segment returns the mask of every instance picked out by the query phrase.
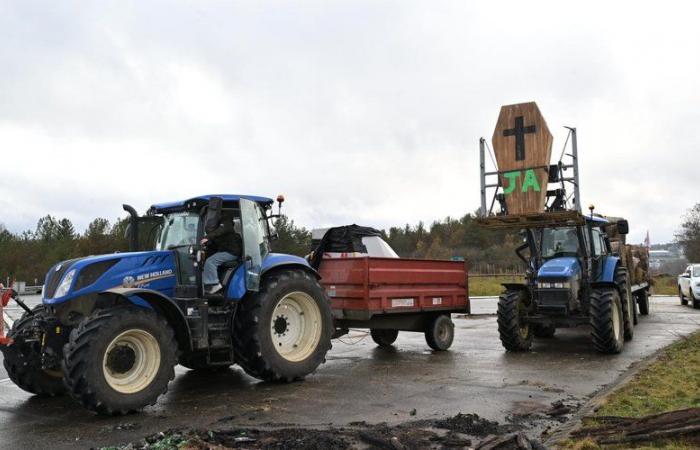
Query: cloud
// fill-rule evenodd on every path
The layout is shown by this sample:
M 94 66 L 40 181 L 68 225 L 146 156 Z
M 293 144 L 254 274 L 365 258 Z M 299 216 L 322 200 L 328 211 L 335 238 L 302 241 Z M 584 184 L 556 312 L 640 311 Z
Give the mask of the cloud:
M 629 218 L 634 241 L 641 241 L 648 228 L 654 241 L 670 241 L 683 212 L 697 201 L 693 186 L 700 140 L 693 126 L 699 119 L 700 30 L 694 25 L 695 6 L 591 2 L 576 7 L 558 2 L 362 2 L 114 2 L 95 4 L 18 2 L 0 7 L 0 141 L 5 172 L 0 187 L 1 222 L 14 231 L 31 228 L 44 213 L 72 218 L 80 230 L 96 215 L 113 219 L 121 214 L 120 203 L 131 203 L 143 210 L 153 203 L 213 192 L 287 194 L 287 213 L 301 224 L 311 227 L 354 222 L 383 227 L 460 215 L 478 208 L 478 137 L 491 136 L 500 105 L 536 99 L 555 137 L 553 153 L 558 154 L 566 134 L 563 125 L 577 126 L 579 133 L 583 201 L 597 204 L 599 211 Z

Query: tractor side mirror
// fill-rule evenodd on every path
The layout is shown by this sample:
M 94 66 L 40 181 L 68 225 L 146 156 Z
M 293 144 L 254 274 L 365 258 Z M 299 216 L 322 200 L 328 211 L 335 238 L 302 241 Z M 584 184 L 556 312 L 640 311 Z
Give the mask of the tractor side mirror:
M 629 225 L 627 220 L 623 219 L 617 221 L 617 230 L 619 234 L 624 235 L 628 234 L 629 232 Z

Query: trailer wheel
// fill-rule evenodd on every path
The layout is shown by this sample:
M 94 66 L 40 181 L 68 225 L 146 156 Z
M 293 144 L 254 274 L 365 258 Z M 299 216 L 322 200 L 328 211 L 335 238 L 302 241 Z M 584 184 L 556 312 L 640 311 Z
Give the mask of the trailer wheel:
M 553 325 L 541 325 L 535 324 L 533 328 L 534 336 L 540 338 L 552 338 L 555 334 L 557 328 Z
M 283 270 L 271 274 L 263 279 L 259 292 L 242 300 L 236 313 L 233 333 L 235 360 L 249 375 L 267 381 L 291 381 L 302 378 L 315 370 L 325 359 L 325 355 L 331 347 L 331 336 L 334 330 L 330 306 L 320 285 L 314 277 L 304 270 Z
M 686 306 L 684 305 L 688 305 L 688 300 L 684 295 L 679 285 L 679 296 L 681 305 Z
M 371 329 L 370 334 L 374 342 L 381 347 L 387 347 L 392 345 L 396 340 L 398 336 L 399 332 L 398 330 L 384 329 Z
M 523 320 L 530 306 L 527 294 L 524 290 L 508 290 L 500 295 L 498 303 L 497 320 L 500 339 L 504 348 L 508 351 L 516 352 L 529 350 L 532 344 L 533 334 L 533 326 Z
M 39 396 L 52 397 L 64 394 L 66 390 L 60 370 L 56 371 L 47 371 L 42 368 L 41 360 L 42 356 L 39 342 L 25 342 L 21 335 L 31 327 L 33 319 L 40 319 L 49 315 L 42 304 L 32 309 L 34 315 L 24 313 L 20 319 L 16 321 L 6 336 L 16 341 L 11 345 L 1 347 L 4 356 L 3 365 L 9 377 L 17 386 L 26 391 Z
M 628 281 L 627 268 L 620 266 L 616 269 L 615 276 L 615 283 L 618 287 L 620 300 L 623 314 L 624 332 L 624 337 L 625 341 L 633 340 L 634 334 L 634 313 L 632 308 L 636 308 Z
M 449 316 L 443 314 L 437 316 L 430 321 L 425 332 L 425 339 L 430 348 L 437 351 L 445 351 L 452 345 L 454 338 L 454 324 Z
M 135 307 L 116 307 L 97 311 L 83 321 L 71 333 L 69 342 L 65 345 L 63 366 L 64 380 L 72 396 L 90 410 L 105 415 L 118 415 L 136 411 L 155 403 L 158 397 L 166 392 L 169 381 L 173 379 L 178 349 L 173 330 L 164 319 L 153 311 Z
M 649 294 L 647 289 L 643 289 L 637 293 L 637 301 L 639 308 L 639 313 L 644 316 L 649 315 Z
M 624 337 L 624 321 L 622 307 L 618 290 L 614 288 L 599 288 L 592 289 L 589 300 L 590 306 L 590 323 L 592 327 L 592 338 L 594 346 L 598 352 L 614 354 L 620 353 L 623 347 Z

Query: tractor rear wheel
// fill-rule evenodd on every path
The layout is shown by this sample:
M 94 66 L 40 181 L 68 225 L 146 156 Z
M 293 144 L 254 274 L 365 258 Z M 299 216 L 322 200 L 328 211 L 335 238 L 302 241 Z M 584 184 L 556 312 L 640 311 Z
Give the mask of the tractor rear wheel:
M 557 328 L 553 325 L 539 325 L 535 324 L 533 331 L 535 337 L 542 338 L 552 338 L 555 334 Z
M 592 338 L 594 346 L 599 352 L 613 354 L 620 353 L 623 347 L 624 339 L 624 322 L 622 306 L 620 300 L 619 291 L 615 288 L 596 288 L 591 291 L 589 302 L 590 302 L 590 323 L 592 327 Z
M 371 337 L 376 344 L 381 347 L 387 347 L 392 345 L 396 340 L 398 336 L 399 332 L 398 330 L 386 329 L 371 329 L 370 332 Z
M 643 289 L 637 293 L 637 301 L 639 308 L 639 313 L 644 316 L 649 315 L 649 293 L 647 289 Z
M 292 269 L 272 273 L 263 279 L 259 292 L 242 300 L 236 313 L 233 333 L 235 360 L 249 375 L 267 381 L 283 381 L 290 382 L 312 373 L 325 359 L 325 355 L 331 347 L 331 336 L 334 330 L 330 306 L 320 285 L 314 276 L 303 270 Z
M 32 309 L 33 315 L 25 313 L 19 320 L 15 321 L 7 336 L 15 341 L 12 345 L 2 347 L 4 359 L 3 364 L 10 379 L 20 388 L 35 395 L 51 397 L 64 394 L 66 390 L 60 370 L 46 370 L 42 368 L 42 352 L 40 340 L 27 341 L 24 337 L 25 333 L 30 332 L 35 320 L 41 320 L 47 317 L 48 313 L 43 305 L 39 305 Z
M 625 341 L 633 340 L 634 334 L 634 313 L 636 306 L 631 293 L 631 290 L 628 279 L 628 273 L 625 267 L 620 266 L 616 269 L 615 276 L 615 284 L 617 285 L 619 292 L 619 296 L 622 308 L 624 328 L 624 337 Z
M 136 411 L 155 403 L 158 397 L 166 392 L 169 381 L 173 379 L 178 349 L 173 330 L 164 319 L 153 311 L 135 307 L 118 307 L 96 311 L 71 332 L 69 341 L 64 347 L 64 359 L 63 366 L 64 380 L 72 396 L 90 410 L 105 415 L 118 415 Z
M 508 351 L 516 352 L 529 350 L 532 344 L 533 334 L 533 326 L 525 321 L 524 318 L 530 308 L 530 302 L 526 291 L 522 290 L 508 290 L 499 296 L 497 315 L 497 320 L 500 339 L 504 348 Z
M 426 329 L 425 334 L 426 342 L 431 349 L 438 351 L 445 351 L 452 345 L 454 338 L 454 324 L 451 320 L 450 316 L 442 314 L 433 318 L 429 323 Z

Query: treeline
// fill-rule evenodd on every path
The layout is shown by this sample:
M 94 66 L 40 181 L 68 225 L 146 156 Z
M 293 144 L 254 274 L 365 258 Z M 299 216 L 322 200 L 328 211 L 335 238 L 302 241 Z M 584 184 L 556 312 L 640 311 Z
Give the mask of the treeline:
M 14 234 L 0 224 L 0 281 L 5 282 L 6 278 L 25 281 L 29 284 L 42 283 L 48 269 L 57 262 L 83 256 L 109 253 L 128 250 L 126 235 L 127 218 L 118 219 L 114 224 L 103 218 L 94 219 L 83 233 L 78 233 L 69 218 L 58 219 L 49 215 L 39 219 L 35 230 Z M 384 238 L 401 257 L 446 259 L 461 257 L 468 261 L 472 270 L 481 272 L 514 271 L 520 270 L 519 261 L 512 252 L 519 242 L 517 234 L 486 230 L 476 225 L 473 215 L 468 214 L 459 219 L 447 218 L 427 226 L 422 223 L 414 226 L 393 227 L 383 231 Z M 311 232 L 284 216 L 275 224 L 279 238 L 272 243 L 273 251 L 303 256 L 311 252 Z
M 57 262 L 82 256 L 108 253 L 127 250 L 128 244 L 125 236 L 127 220 L 122 219 L 113 224 L 103 218 L 98 218 L 92 221 L 83 233 L 78 233 L 70 220 L 65 218 L 58 219 L 48 215 L 39 219 L 35 231 L 28 230 L 18 234 L 12 233 L 0 223 L 0 281 L 5 283 L 7 278 L 25 281 L 30 285 L 35 283 L 42 284 L 47 270 Z

